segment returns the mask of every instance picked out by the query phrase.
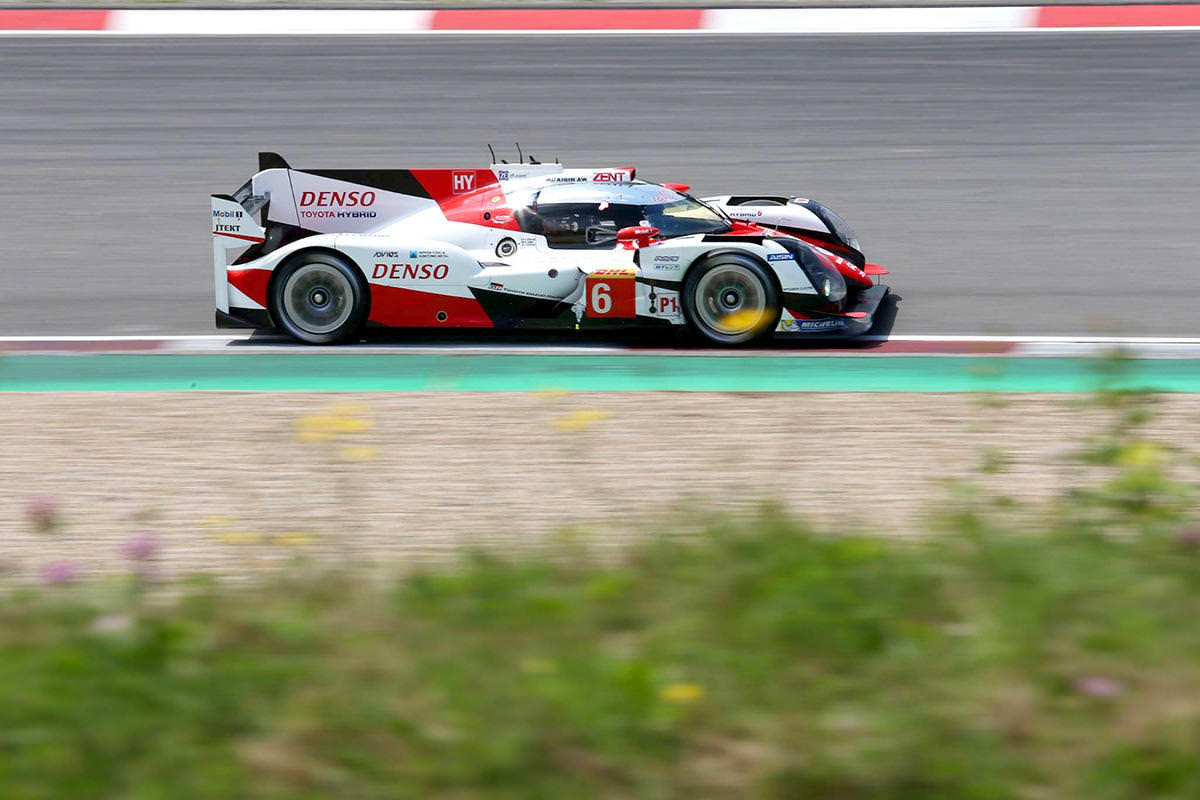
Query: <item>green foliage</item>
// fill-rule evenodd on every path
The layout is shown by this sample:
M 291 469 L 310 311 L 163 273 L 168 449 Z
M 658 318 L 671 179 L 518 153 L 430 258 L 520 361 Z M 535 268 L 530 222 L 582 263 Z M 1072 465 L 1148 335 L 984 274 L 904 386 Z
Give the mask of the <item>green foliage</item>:
M 745 523 L 730 522 L 696 537 L 661 536 L 637 547 L 619 564 L 550 557 L 513 561 L 474 555 L 458 569 L 426 572 L 391 582 L 366 582 L 339 575 L 296 575 L 255 587 L 184 586 L 172 604 L 159 608 L 135 601 L 115 609 L 57 587 L 8 597 L 0 617 L 0 797 L 19 798 L 631 797 L 844 798 L 1191 797 L 1200 791 L 1195 745 L 1200 634 L 1200 557 L 1190 545 L 1150 534 L 1120 537 L 1068 526 L 1019 535 L 962 517 L 957 534 L 917 543 L 817 534 L 771 511 Z M 127 625 L 97 625 L 112 614 L 126 615 Z
M 649 534 L 617 560 L 591 557 L 578 538 L 540 556 L 506 559 L 471 553 L 460 565 L 384 580 L 299 570 L 253 585 L 192 581 L 172 588 L 169 600 L 150 601 L 145 583 L 132 578 L 127 592 L 77 583 L 7 591 L 0 603 L 0 797 L 27 800 L 73 797 L 130 800 L 381 798 L 712 798 L 870 800 L 999 800 L 1047 797 L 1145 800 L 1200 797 L 1200 529 L 1187 526 L 1193 493 L 1170 476 L 1182 455 L 1143 436 L 1152 401 L 1145 396 L 1104 392 L 1095 399 L 1113 419 L 1080 453 L 1080 468 L 1096 475 L 1020 530 L 1003 527 L 996 503 L 966 481 L 953 482 L 944 529 L 918 541 L 816 532 L 770 508 L 750 520 L 725 519 L 701 534 Z M 987 451 L 982 472 L 1002 470 L 1003 453 Z

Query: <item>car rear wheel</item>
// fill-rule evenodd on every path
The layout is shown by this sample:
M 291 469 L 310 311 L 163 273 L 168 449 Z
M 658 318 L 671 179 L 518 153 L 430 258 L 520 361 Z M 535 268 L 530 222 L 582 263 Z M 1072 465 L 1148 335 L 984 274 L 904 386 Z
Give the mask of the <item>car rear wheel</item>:
M 276 321 L 295 339 L 312 344 L 327 344 L 341 342 L 357 337 L 365 324 L 369 308 L 369 288 L 358 269 L 333 253 L 316 252 L 302 254 L 287 262 L 273 282 L 270 300 L 272 313 Z
M 764 266 L 751 257 L 734 253 L 712 256 L 691 269 L 684 283 L 682 295 L 685 318 L 693 330 L 711 342 L 726 346 L 746 344 L 769 336 L 775 329 L 781 313 L 778 293 L 774 282 Z

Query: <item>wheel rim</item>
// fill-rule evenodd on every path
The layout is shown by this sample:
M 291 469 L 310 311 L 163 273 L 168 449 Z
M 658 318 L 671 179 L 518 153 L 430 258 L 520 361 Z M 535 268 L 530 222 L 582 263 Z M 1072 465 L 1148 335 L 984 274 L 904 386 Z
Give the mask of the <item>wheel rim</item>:
M 767 312 L 766 292 L 759 278 L 750 269 L 737 265 L 718 265 L 701 276 L 696 288 L 696 308 L 701 322 L 707 327 L 720 334 L 734 336 L 755 331 L 761 326 Z
M 289 277 L 283 293 L 285 311 L 291 321 L 306 332 L 313 334 L 325 334 L 336 330 L 350 318 L 353 307 L 353 288 L 348 278 L 336 268 L 326 264 L 314 262 L 303 265 Z

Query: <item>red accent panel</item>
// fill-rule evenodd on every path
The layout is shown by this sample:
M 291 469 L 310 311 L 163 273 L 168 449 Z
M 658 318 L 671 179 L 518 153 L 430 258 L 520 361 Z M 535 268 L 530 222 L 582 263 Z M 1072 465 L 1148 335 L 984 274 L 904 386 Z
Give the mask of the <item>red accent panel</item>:
M 699 9 L 484 9 L 436 10 L 431 23 L 432 30 L 580 30 L 619 29 L 654 30 L 675 29 L 700 29 L 702 13 Z
M 489 186 L 498 186 L 498 182 L 494 173 L 489 169 L 464 168 L 466 169 L 421 169 L 411 170 L 412 174 L 433 199 L 440 204 L 458 198 L 474 195 Z
M 213 235 L 223 236 L 258 243 L 265 241 L 263 237 L 255 237 L 232 233 L 226 232 L 212 231 Z
M 105 10 L 75 9 L 62 9 L 56 10 L 38 9 L 34 10 L 0 9 L 0 30 L 107 30 L 107 21 L 110 12 Z
M 1200 5 L 1128 5 L 1124 6 L 1045 6 L 1038 8 L 1035 26 L 1041 28 L 1081 27 L 1143 27 L 1200 26 Z
M 719 235 L 734 236 L 750 236 L 765 235 L 773 232 L 761 226 L 743 221 L 739 220 L 731 220 L 731 226 L 729 232 Z
M 268 270 L 258 269 L 243 269 L 239 270 L 229 269 L 227 273 L 229 283 L 256 302 L 265 307 L 267 303 L 267 287 L 272 273 Z
M 889 271 L 881 266 L 876 264 L 871 264 L 867 263 L 864 270 L 867 275 L 873 276 L 889 274 Z
M 839 256 L 833 255 L 817 250 L 816 255 L 824 262 L 835 269 L 849 282 L 862 287 L 871 287 L 873 283 L 870 277 L 851 262 Z
M 631 269 L 602 269 L 587 275 L 585 288 L 587 306 L 586 313 L 587 318 L 636 318 L 636 285 L 635 272 Z
M 440 169 L 436 170 L 412 170 L 412 174 L 440 207 L 447 219 L 487 227 L 520 230 L 494 173 L 489 169 Z
M 495 326 L 477 300 L 470 298 L 448 296 L 401 287 L 372 284 L 371 289 L 371 308 L 369 320 L 389 327 L 436 327 L 491 328 Z M 437 312 L 445 312 L 448 318 L 443 322 L 438 321 Z

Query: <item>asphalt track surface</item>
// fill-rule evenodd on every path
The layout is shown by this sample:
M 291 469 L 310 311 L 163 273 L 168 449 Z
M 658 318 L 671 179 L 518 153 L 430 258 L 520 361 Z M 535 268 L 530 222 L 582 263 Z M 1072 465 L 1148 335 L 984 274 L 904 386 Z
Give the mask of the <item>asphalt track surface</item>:
M 468 166 L 487 163 L 486 143 L 522 142 L 528 153 L 581 166 L 636 163 L 643 177 L 690 182 L 698 193 L 757 191 L 809 195 L 833 205 L 857 227 L 870 258 L 889 267 L 900 298 L 894 333 L 1098 333 L 1192 335 L 1200 328 L 1200 33 L 1131 33 L 828 37 L 633 37 L 49 38 L 0 40 L 0 225 L 5 234 L 0 273 L 0 334 L 159 334 L 212 332 L 208 194 L 233 190 L 252 173 L 257 149 L 276 150 L 300 167 Z

